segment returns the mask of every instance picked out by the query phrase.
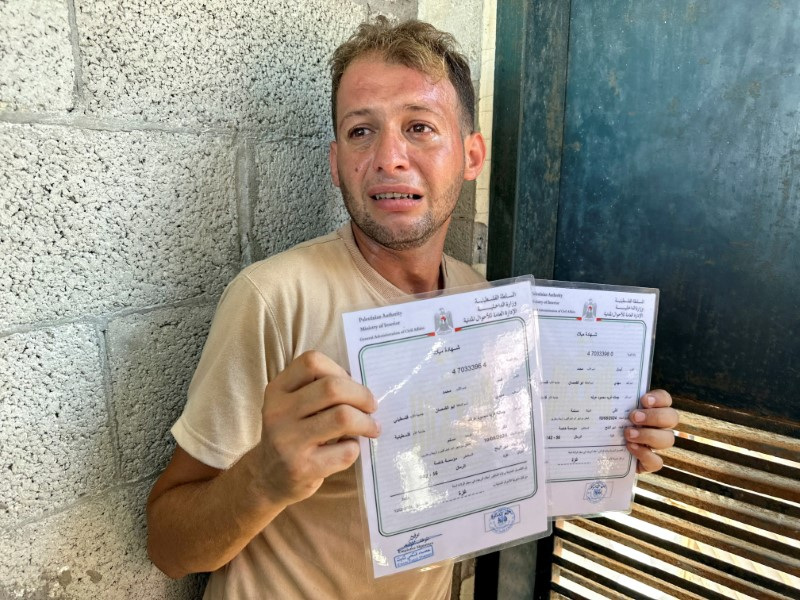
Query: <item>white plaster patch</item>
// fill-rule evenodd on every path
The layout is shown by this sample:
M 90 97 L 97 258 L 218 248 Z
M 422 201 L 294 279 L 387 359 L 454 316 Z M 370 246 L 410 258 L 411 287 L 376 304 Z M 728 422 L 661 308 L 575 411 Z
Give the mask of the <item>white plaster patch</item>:
M 237 271 L 239 260 L 233 151 L 230 138 L 150 132 L 102 132 L 50 126 L 0 125 L 0 306 L 0 331 L 10 326 L 89 314 L 103 314 L 123 308 L 149 306 L 209 294 L 216 296 Z

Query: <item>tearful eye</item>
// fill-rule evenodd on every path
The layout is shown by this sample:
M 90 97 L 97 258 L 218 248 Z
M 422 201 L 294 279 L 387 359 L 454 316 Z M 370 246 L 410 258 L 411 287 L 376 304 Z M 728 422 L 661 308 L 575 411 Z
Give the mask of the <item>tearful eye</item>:
M 432 131 L 431 127 L 425 124 L 418 123 L 411 126 L 411 130 L 415 133 L 427 133 Z

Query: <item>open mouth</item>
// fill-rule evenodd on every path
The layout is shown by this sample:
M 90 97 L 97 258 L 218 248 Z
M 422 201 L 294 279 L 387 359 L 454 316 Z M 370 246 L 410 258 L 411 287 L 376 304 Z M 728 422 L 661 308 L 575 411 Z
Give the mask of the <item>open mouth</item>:
M 382 193 L 370 196 L 374 200 L 399 199 L 410 199 L 417 200 L 421 199 L 421 195 L 416 194 L 396 193 Z

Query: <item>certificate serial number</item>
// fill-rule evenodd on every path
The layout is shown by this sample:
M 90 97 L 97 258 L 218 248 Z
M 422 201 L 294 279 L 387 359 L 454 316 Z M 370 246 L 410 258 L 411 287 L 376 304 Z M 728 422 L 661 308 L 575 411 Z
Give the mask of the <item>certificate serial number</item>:
M 592 351 L 587 351 L 586 355 L 592 357 L 614 357 L 614 351 L 602 350 L 590 350 Z
M 451 370 L 451 374 L 455 374 L 464 373 L 480 369 L 487 366 L 484 361 L 483 363 L 476 363 L 468 365 L 462 366 L 457 367 Z

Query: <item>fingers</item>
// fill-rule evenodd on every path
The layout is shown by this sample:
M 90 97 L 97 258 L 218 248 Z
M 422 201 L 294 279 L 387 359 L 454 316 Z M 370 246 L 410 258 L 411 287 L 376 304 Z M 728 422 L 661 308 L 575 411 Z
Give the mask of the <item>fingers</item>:
M 662 450 L 674 446 L 674 432 L 670 429 L 640 428 L 632 427 L 625 430 L 628 451 L 637 459 L 637 473 L 655 472 L 663 467 L 663 459 L 652 450 Z M 652 409 L 656 410 L 667 410 L 665 409 Z
M 641 400 L 642 408 L 634 410 L 630 415 L 630 419 L 635 425 L 645 427 L 651 427 L 663 429 L 672 429 L 676 427 L 679 421 L 679 416 L 677 411 L 671 408 L 672 400 L 670 394 L 663 390 L 652 390 L 646 394 Z
M 313 458 L 316 468 L 322 477 L 326 477 L 333 474 L 348 468 L 356 461 L 360 453 L 359 444 L 355 439 L 344 439 L 332 444 L 328 444 L 321 446 L 316 450 Z
M 679 413 L 672 408 L 672 397 L 667 391 L 658 389 L 647 392 L 641 399 L 641 407 L 631 412 L 630 419 L 634 426 L 626 429 L 625 435 L 628 451 L 638 460 L 637 473 L 658 471 L 663 465 L 663 459 L 652 451 L 666 449 L 674 446 L 674 434 L 672 430 L 679 424 Z
M 657 454 L 647 447 L 636 443 L 627 443 L 627 449 L 637 461 L 637 473 L 644 473 L 657 471 L 663 467 L 663 459 Z
M 361 436 L 375 438 L 380 434 L 380 425 L 369 415 L 352 406 L 344 404 L 338 404 L 325 410 L 318 412 L 303 420 L 302 424 L 303 430 L 302 434 L 310 443 L 325 444 L 331 440 L 348 436 Z
M 347 468 L 358 458 L 359 445 L 354 436 L 378 437 L 381 428 L 370 414 L 377 409 L 377 403 L 368 389 L 352 380 L 346 372 L 327 356 L 317 352 L 307 352 L 296 359 L 266 386 L 262 411 L 262 426 L 259 456 L 259 472 L 256 476 L 265 495 L 277 502 L 287 504 L 299 501 L 313 494 L 329 475 Z
M 669 448 L 674 445 L 674 433 L 670 429 L 630 428 L 626 428 L 625 433 L 625 437 L 627 441 L 648 447 L 655 450 L 660 450 Z
M 321 353 L 312 351 L 305 353 L 291 362 L 285 370 L 269 383 L 265 391 L 264 416 L 268 421 L 286 418 L 299 420 L 338 404 L 347 404 L 367 413 L 376 412 L 377 404 L 371 392 L 365 387 L 357 383 L 337 364 L 333 360 Z
M 664 390 L 659 389 L 649 391 L 641 398 L 641 405 L 646 408 L 669 407 L 672 405 L 672 398 L 670 394 Z
M 311 450 L 294 447 L 292 452 L 285 454 L 277 453 L 262 484 L 263 493 L 275 503 L 288 505 L 306 498 L 315 493 L 327 477 L 350 467 L 357 459 L 360 453 L 359 443 L 350 437 L 334 443 L 316 446 Z
M 377 403 L 370 391 L 350 378 L 331 374 L 323 375 L 318 380 L 308 377 L 309 372 L 301 360 L 300 368 L 296 368 L 287 376 L 297 382 L 304 377 L 309 383 L 292 392 L 286 392 L 285 382 L 278 381 L 283 373 L 275 379 L 276 387 L 267 386 L 262 414 L 263 418 L 262 435 L 291 435 L 299 445 L 321 444 L 345 436 L 356 436 L 377 437 L 380 431 L 379 425 L 370 414 L 377 410 Z
M 292 361 L 275 379 L 276 387 L 286 392 L 293 392 L 322 377 L 331 376 L 349 378 L 347 372 L 334 361 L 323 353 L 315 351 L 307 351 Z
M 301 417 L 308 417 L 320 411 L 342 404 L 351 406 L 365 413 L 374 413 L 378 407 L 377 402 L 369 389 L 353 380 L 349 376 L 343 377 L 326 376 L 309 384 L 295 393 L 297 397 L 297 409 L 302 413 Z
M 630 419 L 633 424 L 640 427 L 648 427 L 671 430 L 676 427 L 679 421 L 678 412 L 671 408 L 654 408 L 652 409 L 636 409 L 630 415 Z
M 379 430 L 370 416 L 350 406 L 340 405 L 303 420 L 286 419 L 270 422 L 265 419 L 259 446 L 260 466 L 256 474 L 257 484 L 266 496 L 276 503 L 289 504 L 305 499 L 314 493 L 328 476 L 349 467 L 359 456 L 359 443 L 349 435 L 369 434 L 376 435 Z

